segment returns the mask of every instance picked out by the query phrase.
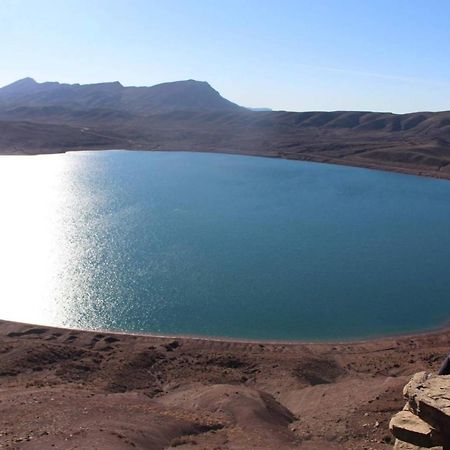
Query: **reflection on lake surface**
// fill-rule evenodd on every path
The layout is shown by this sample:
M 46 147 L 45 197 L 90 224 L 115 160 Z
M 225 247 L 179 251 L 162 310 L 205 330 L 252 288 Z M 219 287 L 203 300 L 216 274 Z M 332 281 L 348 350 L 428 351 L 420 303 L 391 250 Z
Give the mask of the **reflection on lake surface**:
M 443 324 L 450 316 L 450 182 L 353 168 L 251 157 L 189 153 L 157 153 L 110 151 L 28 157 L 4 156 L 0 158 L 1 215 L 0 228 L 1 318 L 42 324 L 161 333 L 227 336 L 248 338 L 313 339 L 337 339 L 421 330 Z

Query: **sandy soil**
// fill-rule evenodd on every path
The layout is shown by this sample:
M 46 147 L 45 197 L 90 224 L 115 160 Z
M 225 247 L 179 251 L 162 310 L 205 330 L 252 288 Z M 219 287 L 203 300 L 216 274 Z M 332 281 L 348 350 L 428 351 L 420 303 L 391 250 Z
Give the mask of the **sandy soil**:
M 167 338 L 70 330 L 28 325 L 2 321 L 0 325 L 0 448 L 35 449 L 156 449 L 160 448 L 255 449 L 385 449 L 393 447 L 388 425 L 390 415 L 403 407 L 402 388 L 410 375 L 419 370 L 436 370 L 450 347 L 450 330 L 417 335 L 350 343 L 290 343 L 242 342 L 187 338 Z

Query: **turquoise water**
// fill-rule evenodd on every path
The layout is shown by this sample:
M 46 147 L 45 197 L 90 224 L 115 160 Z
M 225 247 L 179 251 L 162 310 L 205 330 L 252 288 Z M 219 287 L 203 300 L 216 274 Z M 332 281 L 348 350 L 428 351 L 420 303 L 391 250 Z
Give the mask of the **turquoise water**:
M 74 327 L 174 334 L 187 334 L 244 338 L 324 340 L 355 338 L 422 330 L 445 324 L 450 316 L 450 182 L 348 167 L 252 157 L 191 153 L 107 151 L 33 157 L 1 157 L 0 164 L 3 221 L 0 226 L 1 266 L 4 279 L 0 286 L 3 319 Z

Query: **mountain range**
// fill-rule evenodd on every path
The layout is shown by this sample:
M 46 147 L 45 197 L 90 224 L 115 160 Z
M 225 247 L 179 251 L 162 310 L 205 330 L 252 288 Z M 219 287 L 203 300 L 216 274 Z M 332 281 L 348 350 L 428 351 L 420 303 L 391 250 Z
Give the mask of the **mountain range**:
M 191 80 L 164 83 L 148 87 L 126 87 L 117 82 L 82 85 L 53 82 L 39 83 L 29 77 L 0 88 L 0 153 L 9 154 L 53 153 L 74 150 L 103 149 L 180 150 L 236 153 L 335 163 L 391 170 L 446 178 L 450 178 L 450 111 L 400 114 L 361 111 L 299 112 L 252 110 L 238 105 L 224 98 L 206 82 Z
M 0 89 L 0 103 L 1 107 L 44 108 L 57 107 L 77 111 L 99 109 L 119 111 L 130 114 L 146 115 L 177 110 L 204 110 L 239 111 L 241 107 L 225 99 L 206 82 L 190 80 L 168 83 L 164 83 L 149 87 L 124 87 L 118 82 L 103 83 L 83 85 L 77 84 L 64 84 L 56 82 L 38 83 L 31 78 L 25 78 Z

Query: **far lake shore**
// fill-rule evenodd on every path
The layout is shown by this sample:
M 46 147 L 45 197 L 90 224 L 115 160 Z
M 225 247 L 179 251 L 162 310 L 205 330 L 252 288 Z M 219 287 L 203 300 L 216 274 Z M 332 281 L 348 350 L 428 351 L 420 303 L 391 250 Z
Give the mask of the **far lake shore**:
M 319 156 L 315 156 L 311 154 L 304 155 L 300 154 L 286 153 L 275 151 L 253 151 L 225 149 L 217 150 L 181 148 L 146 148 L 139 146 L 135 148 L 131 147 L 126 148 L 107 145 L 105 146 L 95 146 L 90 148 L 74 147 L 70 147 L 60 151 L 53 148 L 48 149 L 42 148 L 37 151 L 11 150 L 0 150 L 0 156 L 27 156 L 48 155 L 75 152 L 104 151 L 113 150 L 138 151 L 151 152 L 184 152 L 222 154 L 249 156 L 272 158 L 315 163 L 337 165 L 396 173 L 437 179 L 450 180 L 450 170 L 443 171 L 425 167 L 408 167 L 403 165 L 381 160 L 372 162 L 351 158 L 331 158 Z

